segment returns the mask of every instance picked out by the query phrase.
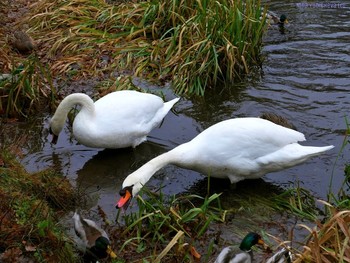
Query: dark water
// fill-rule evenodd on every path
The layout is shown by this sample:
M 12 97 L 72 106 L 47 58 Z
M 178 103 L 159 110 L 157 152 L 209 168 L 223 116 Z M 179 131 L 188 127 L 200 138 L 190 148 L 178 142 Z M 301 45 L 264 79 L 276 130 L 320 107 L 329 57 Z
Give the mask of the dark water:
M 305 144 L 318 146 L 335 145 L 334 149 L 299 166 L 265 176 L 260 180 L 238 184 L 238 187 L 252 188 L 253 195 L 257 186 L 268 193 L 273 186 L 285 187 L 298 182 L 305 188 L 311 191 L 316 197 L 325 199 L 329 190 L 337 194 L 344 179 L 343 172 L 344 165 L 349 161 L 350 146 L 345 148 L 336 163 L 336 158 L 340 151 L 346 126 L 345 117 L 349 117 L 350 103 L 350 3 L 342 2 L 341 8 L 329 8 L 293 1 L 271 1 L 270 9 L 287 15 L 290 23 L 285 27 L 285 34 L 281 34 L 277 28 L 271 28 L 266 37 L 263 53 L 266 58 L 262 69 L 243 83 L 234 84 L 231 91 L 226 90 L 214 96 L 209 93 L 203 99 L 191 100 L 182 99 L 166 117 L 162 125 L 150 133 L 149 140 L 135 149 L 111 150 L 102 150 L 90 149 L 78 144 L 71 136 L 67 126 L 61 135 L 57 145 L 53 146 L 49 141 L 51 139 L 46 130 L 48 118 L 44 119 L 44 128 L 36 126 L 36 133 L 31 135 L 37 143 L 30 143 L 23 147 L 26 155 L 22 162 L 30 172 L 54 166 L 59 169 L 79 187 L 97 196 L 92 206 L 98 204 L 113 217 L 117 212 L 114 207 L 119 189 L 124 178 L 130 173 L 155 156 L 191 139 L 204 129 L 217 122 L 234 117 L 258 116 L 263 112 L 274 112 L 286 117 L 306 136 L 307 140 Z M 166 194 L 178 193 L 195 186 L 206 178 L 197 173 L 172 166 L 168 166 L 157 173 L 148 184 L 149 187 L 163 185 Z M 171 99 L 174 95 L 168 94 L 167 99 Z M 332 174 L 334 179 L 329 189 Z

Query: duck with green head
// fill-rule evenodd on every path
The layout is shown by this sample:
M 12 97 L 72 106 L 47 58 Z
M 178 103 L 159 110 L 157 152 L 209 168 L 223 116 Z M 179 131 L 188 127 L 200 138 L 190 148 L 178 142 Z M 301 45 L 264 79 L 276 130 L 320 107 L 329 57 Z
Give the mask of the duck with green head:
M 273 25 L 277 25 L 282 26 L 285 24 L 288 24 L 288 22 L 287 18 L 285 14 L 283 14 L 279 16 L 276 14 L 270 11 L 266 14 L 267 21 L 268 19 L 269 24 Z
M 224 248 L 219 255 L 216 260 L 215 263 L 249 263 L 253 262 L 253 256 L 252 247 L 257 244 L 261 245 L 265 245 L 265 244 L 260 235 L 256 233 L 251 232 L 246 235 L 242 241 L 239 247 L 239 251 L 237 248 L 231 246 L 229 247 Z
M 84 261 L 91 262 L 95 262 L 99 259 L 106 258 L 108 255 L 112 258 L 116 258 L 116 255 L 111 248 L 110 241 L 105 231 L 99 227 L 97 225 L 94 221 L 87 219 L 82 218 L 78 212 L 75 212 L 73 216 L 74 226 L 74 230 L 78 237 L 82 240 L 85 250 Z

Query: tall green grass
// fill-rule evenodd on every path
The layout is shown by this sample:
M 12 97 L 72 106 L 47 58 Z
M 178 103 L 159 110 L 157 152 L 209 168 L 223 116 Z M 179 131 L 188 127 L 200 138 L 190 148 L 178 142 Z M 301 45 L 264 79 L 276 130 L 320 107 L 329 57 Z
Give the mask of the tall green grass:
M 81 75 L 97 75 L 128 69 L 135 75 L 154 81 L 171 81 L 175 90 L 178 94 L 203 95 L 206 89 L 225 83 L 229 83 L 249 72 L 251 68 L 260 63 L 260 56 L 262 37 L 266 28 L 265 18 L 261 19 L 261 4 L 259 0 L 220 0 L 216 1 L 200 0 L 171 0 L 130 2 L 111 5 L 99 0 L 48 1 L 44 0 L 39 3 L 36 9 L 37 13 L 30 18 L 31 29 L 33 34 L 39 34 L 43 41 L 42 50 L 42 55 L 52 59 L 51 69 L 56 73 L 64 74 L 72 70 L 73 66 L 79 68 Z M 100 62 L 102 56 L 109 57 L 109 62 L 104 64 Z

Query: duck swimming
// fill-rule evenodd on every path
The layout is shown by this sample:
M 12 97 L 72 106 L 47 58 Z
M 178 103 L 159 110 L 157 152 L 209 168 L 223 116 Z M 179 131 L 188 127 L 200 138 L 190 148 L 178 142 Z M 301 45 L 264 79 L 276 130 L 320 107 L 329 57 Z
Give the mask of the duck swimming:
M 105 258 L 109 255 L 112 258 L 116 258 L 116 255 L 111 248 L 109 239 L 105 231 L 99 227 L 97 225 L 94 221 L 87 219 L 83 219 L 78 212 L 75 212 L 73 216 L 75 234 L 83 241 L 84 247 L 86 250 L 86 254 L 85 252 L 86 257 L 96 260 L 100 259 Z
M 268 120 L 254 117 L 230 119 L 220 122 L 206 129 L 189 142 L 180 145 L 169 151 L 154 158 L 126 177 L 123 183 L 120 193 L 121 197 L 115 208 L 127 207 L 132 197 L 136 195 L 152 176 L 156 172 L 166 165 L 171 164 L 184 168 L 194 170 L 213 177 L 220 178 L 228 178 L 232 183 L 236 183 L 242 180 L 249 179 L 257 179 L 268 173 L 282 170 L 304 162 L 310 158 L 333 148 L 334 146 L 315 147 L 311 146 L 303 146 L 297 143 L 305 140 L 305 136 L 299 132 L 276 124 Z
M 283 26 L 284 24 L 288 24 L 288 22 L 287 18 L 285 14 L 283 14 L 279 16 L 271 11 L 269 11 L 266 13 L 266 17 L 267 19 L 269 24 L 272 25 L 276 25 Z
M 81 110 L 76 116 L 73 123 L 73 134 L 79 143 L 89 147 L 98 148 L 116 148 L 135 147 L 146 140 L 149 132 L 161 123 L 165 116 L 179 99 L 177 98 L 164 103 L 162 99 L 156 95 L 128 90 L 111 92 L 95 102 L 87 95 L 82 93 L 76 93 L 69 95 L 62 100 L 50 122 L 50 131 L 53 135 L 52 143 L 56 143 L 59 134 L 63 128 L 68 114 L 72 107 L 78 104 L 81 106 Z

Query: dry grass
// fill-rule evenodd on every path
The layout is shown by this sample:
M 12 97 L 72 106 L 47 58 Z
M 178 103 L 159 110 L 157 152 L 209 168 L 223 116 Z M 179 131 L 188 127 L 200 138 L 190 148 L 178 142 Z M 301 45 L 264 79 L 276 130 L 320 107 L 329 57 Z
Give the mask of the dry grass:
M 331 205 L 325 202 L 323 202 L 328 208 L 331 216 L 324 223 L 318 222 L 314 229 L 304 226 L 310 233 L 310 237 L 304 246 L 304 251 L 296 255 L 297 259 L 293 262 L 313 262 L 322 263 L 345 262 L 350 262 L 350 227 L 350 210 L 345 210 L 339 211 Z
M 180 94 L 203 94 L 206 88 L 214 86 L 218 83 L 229 82 L 249 72 L 251 67 L 260 63 L 261 39 L 265 29 L 265 21 L 260 21 L 261 12 L 259 0 L 251 0 L 244 4 L 240 0 L 231 1 L 223 0 L 217 1 L 167 0 L 159 1 L 119 3 L 115 5 L 110 5 L 100 0 L 86 1 L 88 0 L 56 1 L 43 0 L 33 5 L 31 9 L 35 11 L 24 21 L 30 24 L 31 28 L 29 33 L 37 40 L 39 53 L 43 61 L 50 63 L 53 74 L 62 76 L 69 74 L 79 77 L 96 76 L 103 76 L 112 72 L 128 69 L 135 75 L 151 80 L 166 81 L 172 81 L 175 89 Z

